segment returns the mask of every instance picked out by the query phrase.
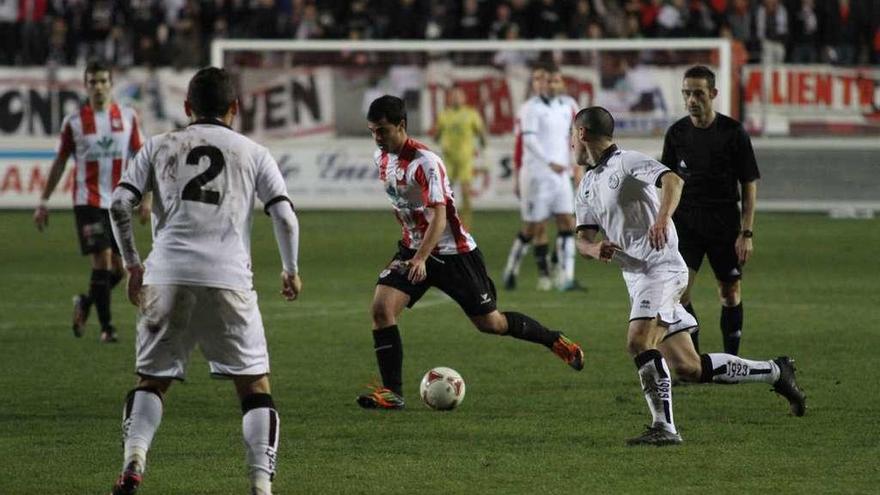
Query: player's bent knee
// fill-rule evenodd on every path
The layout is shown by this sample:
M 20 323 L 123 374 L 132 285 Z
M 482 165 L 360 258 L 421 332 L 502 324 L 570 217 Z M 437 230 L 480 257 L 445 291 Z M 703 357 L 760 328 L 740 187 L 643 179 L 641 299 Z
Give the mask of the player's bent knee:
M 268 375 L 262 374 L 264 375 L 246 375 L 234 376 L 233 378 L 238 396 L 242 398 L 255 394 L 270 394 L 271 389 Z
M 170 387 L 172 382 L 172 378 L 166 378 L 152 377 L 144 375 L 140 375 L 136 389 L 149 390 L 157 391 L 161 398 L 165 394 Z
M 494 313 L 490 313 L 489 315 L 475 316 L 470 318 L 475 326 L 480 332 L 501 335 L 507 333 L 507 325 L 506 320 L 503 316 L 499 319 L 498 317 L 494 317 Z
M 371 316 L 373 323 L 375 329 L 384 328 L 396 324 L 396 316 L 393 310 L 387 305 L 380 302 L 372 304 L 371 311 Z
M 674 374 L 678 379 L 690 382 L 699 382 L 701 377 L 701 367 L 699 363 L 685 362 L 679 362 L 675 363 L 670 363 Z

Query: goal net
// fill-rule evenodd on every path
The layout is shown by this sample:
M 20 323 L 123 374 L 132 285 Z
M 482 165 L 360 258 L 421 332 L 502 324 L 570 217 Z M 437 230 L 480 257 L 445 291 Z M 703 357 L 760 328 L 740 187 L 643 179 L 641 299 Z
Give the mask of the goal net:
M 583 107 L 599 104 L 612 112 L 617 123 L 616 135 L 624 144 L 659 157 L 666 128 L 684 114 L 680 90 L 683 71 L 692 64 L 705 64 L 716 72 L 720 94 L 716 102 L 717 110 L 731 115 L 732 66 L 729 41 L 720 39 L 678 40 L 480 41 L 454 42 L 242 40 L 216 40 L 212 46 L 212 65 L 224 67 L 237 74 L 242 98 L 237 128 L 270 147 L 281 165 L 298 206 L 322 208 L 386 207 L 372 160 L 373 145 L 366 127 L 365 113 L 371 101 L 382 94 L 393 94 L 407 101 L 409 134 L 435 148 L 431 135 L 437 115 L 446 106 L 451 88 L 463 88 L 468 103 L 480 113 L 488 131 L 488 145 L 476 159 L 477 174 L 471 186 L 477 208 L 514 208 L 517 203 L 512 189 L 514 130 L 519 106 L 530 96 L 530 67 L 536 62 L 553 62 L 560 66 L 568 93 Z

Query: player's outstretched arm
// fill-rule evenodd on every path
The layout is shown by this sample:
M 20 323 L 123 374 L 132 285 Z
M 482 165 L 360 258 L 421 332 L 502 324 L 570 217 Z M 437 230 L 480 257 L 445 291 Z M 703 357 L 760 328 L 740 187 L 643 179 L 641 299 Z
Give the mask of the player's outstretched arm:
M 655 223 L 649 229 L 648 235 L 651 247 L 658 249 L 662 249 L 666 244 L 668 240 L 668 228 L 673 214 L 679 202 L 683 187 L 684 181 L 676 174 L 671 171 L 663 174 L 660 178 L 661 190 L 660 206 Z
M 753 243 L 751 235 L 754 225 L 757 194 L 757 181 L 750 181 L 741 183 L 742 201 L 741 224 L 741 231 L 736 241 L 735 246 L 736 251 L 740 264 L 745 264 L 749 259 L 753 251 Z
M 598 230 L 589 227 L 585 228 L 578 228 L 576 244 L 577 251 L 582 257 L 590 259 L 597 259 L 601 261 L 608 262 L 611 260 L 615 252 L 621 249 L 618 245 L 606 239 L 598 240 Z
M 282 261 L 283 270 L 281 274 L 282 289 L 281 294 L 286 300 L 291 301 L 296 300 L 302 290 L 302 282 L 298 273 L 298 263 L 299 226 L 297 217 L 290 202 L 285 200 L 276 202 L 267 209 L 272 219 L 274 232 Z
M 423 281 L 427 277 L 426 266 L 427 259 L 431 254 L 439 241 L 442 234 L 447 225 L 446 208 L 446 204 L 436 204 L 426 207 L 431 209 L 433 214 L 425 233 L 421 245 L 413 257 L 407 261 L 409 268 L 408 278 L 411 282 L 416 283 Z
M 49 213 L 46 204 L 60 180 L 64 172 L 65 166 L 70 154 L 66 149 L 62 148 L 56 156 L 51 167 L 49 175 L 44 189 L 42 193 L 40 202 L 33 215 L 33 219 L 36 227 L 39 231 L 43 231 L 48 225 L 48 219 Z
M 112 229 L 120 250 L 124 265 L 129 274 L 128 287 L 128 297 L 130 302 L 136 306 L 139 305 L 141 287 L 142 287 L 144 270 L 136 247 L 132 222 L 132 214 L 134 209 L 140 202 L 140 197 L 125 187 L 117 187 L 113 193 L 110 211 Z

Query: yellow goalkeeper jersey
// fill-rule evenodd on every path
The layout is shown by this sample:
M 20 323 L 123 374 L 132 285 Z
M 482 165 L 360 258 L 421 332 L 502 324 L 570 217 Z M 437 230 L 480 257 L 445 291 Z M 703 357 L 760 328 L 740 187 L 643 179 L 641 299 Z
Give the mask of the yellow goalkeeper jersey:
M 484 133 L 484 124 L 476 110 L 468 106 L 462 106 L 457 109 L 449 107 L 442 111 L 437 120 L 436 129 L 439 135 L 439 142 L 444 159 L 462 161 L 473 159 L 474 154 L 475 142 L 478 136 Z

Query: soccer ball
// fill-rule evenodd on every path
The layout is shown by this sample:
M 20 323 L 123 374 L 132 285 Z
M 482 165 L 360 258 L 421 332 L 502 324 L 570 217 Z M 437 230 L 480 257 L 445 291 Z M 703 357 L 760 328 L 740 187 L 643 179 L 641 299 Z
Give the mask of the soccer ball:
M 465 395 L 465 383 L 459 373 L 452 369 L 447 367 L 437 367 L 428 371 L 424 376 L 420 384 L 420 396 L 423 402 L 432 409 L 439 410 L 451 410 L 457 407 L 462 401 Z

